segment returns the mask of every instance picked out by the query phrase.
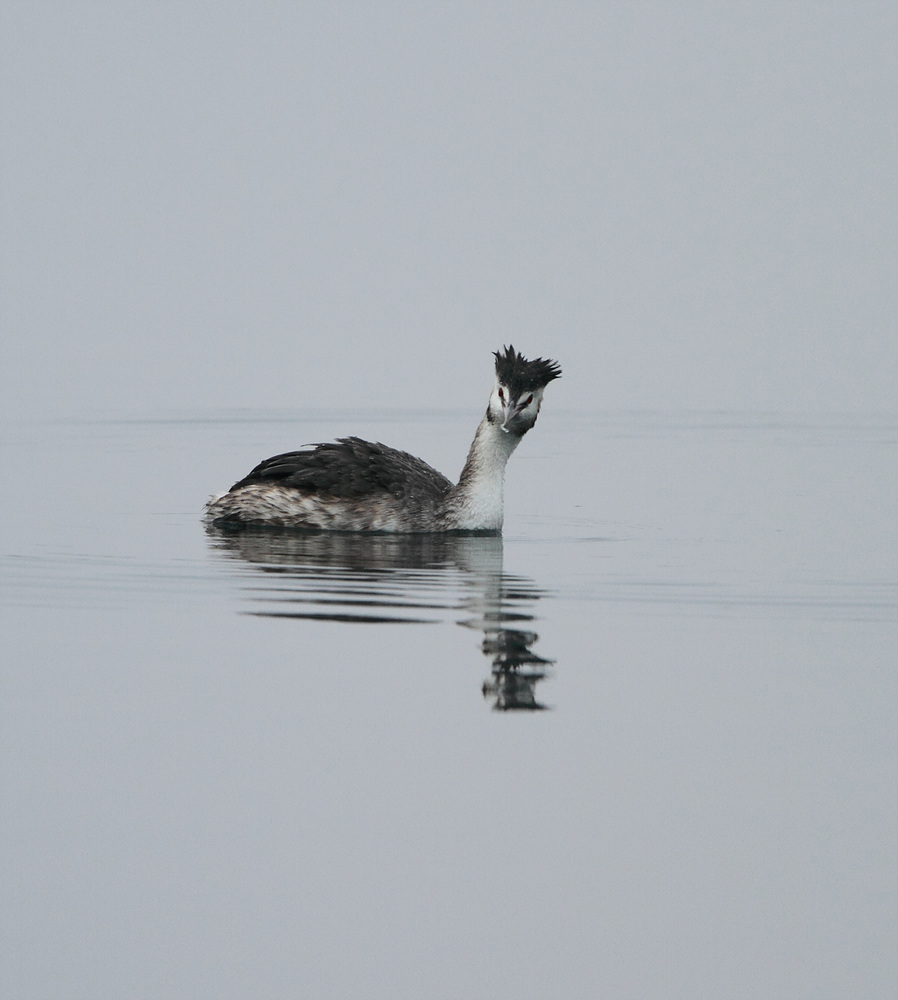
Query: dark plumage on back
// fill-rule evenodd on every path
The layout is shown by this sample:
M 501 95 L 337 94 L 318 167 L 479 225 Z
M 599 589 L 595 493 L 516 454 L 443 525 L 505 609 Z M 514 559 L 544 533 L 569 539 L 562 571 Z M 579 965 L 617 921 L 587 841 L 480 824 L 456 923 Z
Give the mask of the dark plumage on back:
M 528 360 L 510 346 L 495 354 L 496 375 L 485 414 L 478 427 L 457 485 L 426 463 L 405 452 L 353 436 L 277 455 L 262 462 L 224 494 L 212 498 L 205 507 L 208 523 L 230 529 L 236 526 L 260 525 L 326 531 L 444 532 L 463 531 L 498 533 L 502 529 L 505 466 L 512 453 L 537 420 L 546 384 L 562 375 L 556 362 L 540 358 Z
M 551 381 L 561 377 L 561 368 L 556 362 L 540 358 L 527 360 L 510 345 L 505 348 L 505 352 L 494 352 L 496 373 L 497 377 L 515 396 L 545 386 Z
M 231 488 L 231 492 L 254 483 L 277 483 L 311 494 L 320 494 L 338 498 L 353 499 L 380 494 L 401 497 L 411 490 L 426 490 L 438 496 L 453 487 L 451 481 L 427 464 L 405 452 L 353 436 L 311 446 L 304 449 L 275 456 L 264 461 Z

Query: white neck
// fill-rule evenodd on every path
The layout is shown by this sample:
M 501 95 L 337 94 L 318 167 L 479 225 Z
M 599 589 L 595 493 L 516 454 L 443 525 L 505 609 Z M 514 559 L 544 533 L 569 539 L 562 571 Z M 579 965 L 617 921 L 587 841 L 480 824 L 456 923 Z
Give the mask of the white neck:
M 519 435 L 503 431 L 499 423 L 484 418 L 477 431 L 458 484 L 451 492 L 449 503 L 453 516 L 454 526 L 462 530 L 500 531 L 503 525 L 504 477 L 507 461 L 521 440 Z

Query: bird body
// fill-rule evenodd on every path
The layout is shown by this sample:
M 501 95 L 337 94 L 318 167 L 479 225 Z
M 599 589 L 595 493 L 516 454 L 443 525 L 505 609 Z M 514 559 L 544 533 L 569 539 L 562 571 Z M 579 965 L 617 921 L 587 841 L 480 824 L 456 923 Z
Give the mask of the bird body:
M 267 458 L 224 494 L 207 503 L 206 518 L 215 525 L 226 526 L 266 525 L 314 530 L 403 532 L 477 531 L 500 534 L 503 522 L 504 471 L 508 458 L 537 419 L 545 386 L 561 374 L 558 364 L 541 359 L 529 361 L 509 346 L 504 353 L 496 352 L 496 378 L 485 417 L 479 426 L 457 485 L 423 461 L 401 450 L 351 437 Z

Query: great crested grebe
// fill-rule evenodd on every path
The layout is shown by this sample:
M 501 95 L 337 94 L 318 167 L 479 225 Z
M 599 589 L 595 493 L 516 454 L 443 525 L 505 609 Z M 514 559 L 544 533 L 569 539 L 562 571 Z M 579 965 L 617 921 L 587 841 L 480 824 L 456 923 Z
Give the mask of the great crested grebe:
M 355 437 L 309 446 L 264 460 L 227 492 L 206 504 L 206 520 L 217 526 L 267 525 L 311 530 L 405 532 L 474 531 L 500 533 L 503 525 L 503 492 L 505 465 L 524 435 L 536 422 L 546 385 L 562 375 L 558 363 L 540 358 L 529 361 L 509 345 L 503 352 L 494 352 L 496 377 L 485 416 L 479 426 L 457 485 L 421 460 L 405 452 Z

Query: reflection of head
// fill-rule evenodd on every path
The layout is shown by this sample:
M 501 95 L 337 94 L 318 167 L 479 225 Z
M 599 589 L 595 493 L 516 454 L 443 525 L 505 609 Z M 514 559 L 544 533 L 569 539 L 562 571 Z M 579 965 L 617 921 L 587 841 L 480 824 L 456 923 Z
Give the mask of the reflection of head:
M 541 710 L 547 707 L 536 700 L 535 685 L 547 676 L 547 669 L 554 661 L 540 657 L 531 651 L 530 647 L 538 638 L 537 633 L 510 629 L 500 629 L 493 634 L 486 636 L 483 643 L 484 654 L 493 657 L 491 678 L 483 683 L 483 697 L 493 696 L 495 700 L 493 707 L 497 710 Z

